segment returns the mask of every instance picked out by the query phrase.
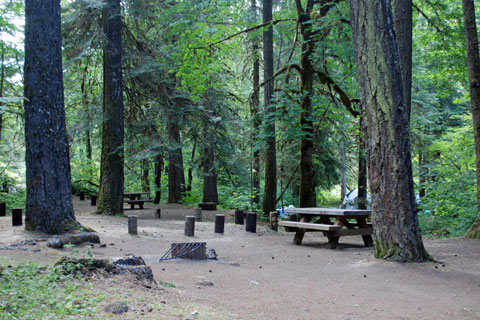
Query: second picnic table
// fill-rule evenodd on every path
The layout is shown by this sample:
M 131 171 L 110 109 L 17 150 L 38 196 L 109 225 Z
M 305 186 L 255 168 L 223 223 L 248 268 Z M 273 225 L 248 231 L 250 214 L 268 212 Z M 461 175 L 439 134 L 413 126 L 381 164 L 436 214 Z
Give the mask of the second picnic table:
M 134 209 L 135 204 L 139 205 L 140 209 L 143 209 L 144 203 L 147 202 L 153 202 L 150 198 L 150 193 L 148 192 L 127 192 L 125 193 L 124 194 L 124 200 L 123 202 L 131 205 L 131 209 Z M 143 196 L 147 195 L 146 199 L 142 199 L 142 195 Z
M 317 231 L 322 232 L 328 238 L 327 248 L 336 249 L 340 236 L 348 236 L 361 235 L 363 239 L 365 246 L 369 247 L 373 246 L 372 234 L 373 230 L 371 224 L 367 223 L 367 218 L 372 214 L 370 210 L 345 209 L 323 208 L 286 208 L 286 213 L 291 216 L 296 215 L 298 221 L 280 221 L 279 225 L 284 226 L 287 232 L 295 232 L 294 240 L 294 244 L 301 245 L 305 232 Z M 319 219 L 313 223 L 309 223 L 315 218 Z

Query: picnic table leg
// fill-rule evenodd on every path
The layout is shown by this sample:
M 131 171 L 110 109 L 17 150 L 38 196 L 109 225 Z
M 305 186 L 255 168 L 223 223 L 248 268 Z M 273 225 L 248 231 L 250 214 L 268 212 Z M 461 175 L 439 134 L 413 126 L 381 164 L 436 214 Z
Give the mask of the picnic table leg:
M 131 203 L 131 209 L 134 209 L 134 203 Z
M 329 249 L 336 249 L 337 246 L 339 241 L 339 236 L 332 235 L 335 233 L 332 234 L 328 236 L 328 242 L 326 247 Z M 337 217 L 337 218 L 334 224 L 343 228 L 343 227 L 345 223 L 346 219 L 342 217 Z
M 371 235 L 364 235 L 362 236 L 364 243 L 365 247 L 373 247 L 373 240 Z M 357 223 L 359 228 L 367 228 L 368 226 L 365 218 L 357 218 Z
M 144 204 L 145 203 L 141 202 L 139 204 L 140 209 L 144 209 Z
M 295 245 L 301 245 L 302 241 L 306 231 L 307 230 L 303 228 L 299 228 L 295 234 L 294 239 L 293 241 Z M 301 216 L 299 222 L 309 222 L 310 219 L 306 216 Z

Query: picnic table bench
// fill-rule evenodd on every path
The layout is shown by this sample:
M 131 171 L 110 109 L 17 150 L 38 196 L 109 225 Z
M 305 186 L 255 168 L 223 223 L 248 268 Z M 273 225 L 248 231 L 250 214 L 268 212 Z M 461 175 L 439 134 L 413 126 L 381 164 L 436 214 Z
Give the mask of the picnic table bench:
M 153 201 L 150 197 L 150 193 L 148 192 L 126 192 L 128 193 L 124 193 L 124 198 L 123 202 L 131 205 L 131 209 L 134 209 L 135 205 L 138 205 L 140 209 L 144 209 L 144 203 L 149 202 L 153 202 Z M 146 198 L 142 199 L 142 196 L 146 196 Z
M 284 227 L 287 232 L 296 232 L 293 241 L 295 245 L 301 245 L 305 232 L 322 232 L 328 239 L 327 247 L 333 249 L 337 247 L 340 236 L 350 236 L 361 235 L 363 239 L 365 246 L 369 247 L 373 246 L 372 236 L 373 232 L 372 225 L 365 220 L 372 214 L 370 210 L 335 209 L 327 208 L 286 208 L 286 213 L 291 216 L 296 215 L 298 221 L 279 221 L 279 225 Z M 314 223 L 310 223 L 313 219 L 317 219 Z

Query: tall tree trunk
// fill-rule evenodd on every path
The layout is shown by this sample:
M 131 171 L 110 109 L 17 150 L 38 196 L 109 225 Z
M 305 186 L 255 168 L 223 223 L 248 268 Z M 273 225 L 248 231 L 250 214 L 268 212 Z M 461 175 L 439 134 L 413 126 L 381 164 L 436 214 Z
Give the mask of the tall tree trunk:
M 161 200 L 161 179 L 164 166 L 163 156 L 164 155 L 160 154 L 155 157 L 155 193 L 154 202 L 155 204 L 159 204 Z
M 194 140 L 192 148 L 191 159 L 190 158 L 191 165 L 189 166 L 187 174 L 188 178 L 186 190 L 187 194 L 188 193 L 192 191 L 193 177 L 193 166 L 195 162 L 195 158 L 196 148 L 197 142 L 195 137 L 192 137 L 193 141 Z
M 253 93 L 250 105 L 250 113 L 253 120 L 252 145 L 253 155 L 251 188 L 252 192 L 252 203 L 260 207 L 260 154 L 258 136 L 260 129 L 260 119 L 259 115 L 260 97 L 259 93 L 260 75 L 259 45 L 256 38 L 252 38 L 252 52 L 253 62 L 252 79 Z M 257 13 L 256 0 L 251 0 L 252 21 L 257 21 Z
M 264 193 L 262 209 L 265 214 L 275 210 L 277 189 L 276 144 L 275 119 L 275 105 L 271 104 L 274 91 L 274 83 L 272 78 L 274 74 L 273 49 L 273 27 L 270 26 L 264 29 L 263 36 L 264 75 L 264 81 L 270 80 L 264 86 L 265 125 L 266 143 L 265 166 L 265 174 Z M 273 19 L 273 15 L 272 0 L 263 0 L 263 23 L 267 23 Z
M 411 96 L 412 74 L 412 6 L 412 0 L 394 0 L 394 21 L 396 37 L 396 41 L 399 53 L 399 60 L 401 69 L 403 88 L 405 100 L 405 107 L 408 118 L 410 121 L 411 105 Z
M 75 219 L 71 197 L 71 178 L 69 152 L 67 137 L 64 103 L 62 69 L 60 0 L 54 1 L 25 0 L 25 37 L 24 94 L 26 98 L 24 102 L 26 154 L 26 181 L 27 185 L 26 214 L 25 222 L 27 230 L 36 230 L 52 234 L 57 234 L 79 229 L 80 225 Z
M 143 159 L 141 163 L 142 175 L 142 191 L 145 192 L 150 192 L 149 170 L 149 163 L 148 159 Z
M 214 130 L 212 122 L 212 118 L 214 117 L 214 109 L 211 98 L 207 91 L 205 100 L 206 114 L 207 115 L 204 127 L 204 141 L 203 170 L 204 168 L 203 199 L 203 203 L 218 203 L 217 178 L 215 163 L 215 143 Z
M 422 242 L 416 209 L 413 185 L 409 129 L 409 121 L 403 91 L 402 76 L 398 69 L 399 59 L 394 30 L 392 9 L 389 0 L 350 0 L 350 17 L 360 93 L 363 107 L 365 108 L 368 169 L 375 243 L 375 257 L 404 262 L 408 261 L 417 262 L 427 261 L 428 257 Z
M 122 53 L 121 34 L 122 26 L 120 0 L 106 0 L 103 12 L 103 27 L 105 36 L 104 43 L 104 55 L 103 72 L 104 76 L 103 101 L 102 144 L 101 161 L 101 177 L 97 213 L 101 213 L 110 215 L 123 214 L 124 170 L 124 151 L 123 147 L 124 139 L 124 114 L 122 84 Z
M 86 85 L 86 80 L 88 68 L 88 62 L 86 64 L 82 78 L 81 86 L 82 98 L 82 103 L 85 110 L 87 114 L 87 118 L 86 120 L 88 129 L 86 131 L 85 144 L 86 150 L 86 154 L 89 170 L 89 179 L 93 179 L 92 156 L 91 133 L 90 128 L 89 130 L 91 121 L 88 109 L 89 109 L 89 103 L 87 90 Z
M 358 192 L 357 196 L 358 200 L 357 209 L 367 209 L 367 169 L 366 156 L 365 135 L 362 129 L 364 120 L 363 119 L 363 111 L 359 117 L 360 123 L 358 143 L 359 152 L 358 157 L 358 177 L 357 184 Z
M 466 235 L 472 238 L 480 238 L 480 62 L 477 30 L 476 26 L 474 2 L 473 0 L 462 0 L 467 50 L 467 59 L 469 79 L 471 106 L 473 121 L 476 162 L 477 192 L 477 196 L 479 215 Z
M 341 208 L 345 208 L 345 204 L 344 200 L 346 195 L 346 168 L 345 149 L 345 142 L 343 141 L 342 140 L 340 148 L 341 156 L 341 164 L 342 168 L 341 173 Z
M 178 203 L 183 197 L 185 193 L 185 180 L 184 173 L 182 149 L 180 133 L 180 129 L 176 117 L 170 116 L 168 127 L 169 138 L 170 142 L 170 148 L 168 156 L 168 203 Z
M 427 166 L 426 158 L 427 154 L 422 150 L 420 150 L 419 153 L 418 157 L 419 165 L 419 187 L 420 185 L 419 195 L 422 199 L 426 194 L 426 187 L 428 170 L 426 166 Z

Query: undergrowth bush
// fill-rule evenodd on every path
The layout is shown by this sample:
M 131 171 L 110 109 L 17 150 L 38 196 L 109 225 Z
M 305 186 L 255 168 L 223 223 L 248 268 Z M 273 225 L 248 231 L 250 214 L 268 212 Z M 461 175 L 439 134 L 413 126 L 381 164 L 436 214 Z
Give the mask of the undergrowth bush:
M 0 273 L 0 319 L 68 319 L 95 318 L 96 307 L 103 297 L 99 295 L 94 295 L 90 293 L 91 286 L 83 284 L 75 280 L 75 275 L 62 273 L 57 267 L 42 267 L 33 263 L 7 268 Z

